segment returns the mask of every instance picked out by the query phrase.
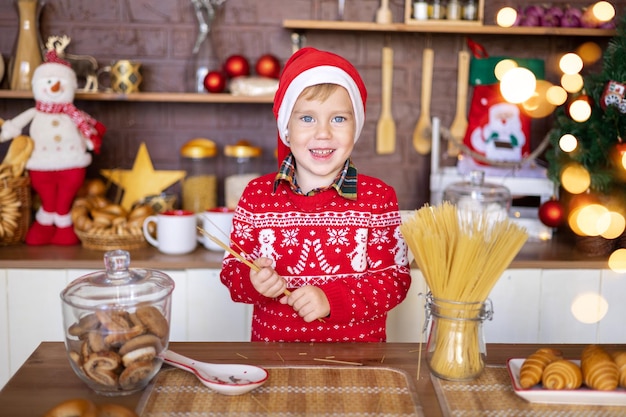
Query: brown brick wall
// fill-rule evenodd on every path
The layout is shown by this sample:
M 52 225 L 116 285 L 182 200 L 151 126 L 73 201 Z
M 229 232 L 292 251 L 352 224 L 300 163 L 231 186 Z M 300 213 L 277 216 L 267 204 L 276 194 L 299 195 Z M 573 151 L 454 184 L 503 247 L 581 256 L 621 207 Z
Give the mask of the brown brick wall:
M 363 172 L 380 177 L 395 187 L 403 209 L 416 209 L 428 201 L 430 157 L 420 155 L 411 147 L 411 135 L 420 110 L 421 55 L 427 44 L 435 49 L 435 68 L 431 114 L 441 118 L 444 128 L 451 123 L 455 109 L 457 51 L 465 44 L 463 35 L 394 33 L 390 37 L 394 53 L 393 113 L 397 128 L 397 151 L 391 155 L 376 155 L 375 150 L 375 129 L 380 110 L 380 61 L 385 34 L 320 31 L 308 31 L 305 44 L 341 53 L 357 66 L 368 87 L 366 127 L 354 153 L 354 161 Z M 132 58 L 143 62 L 143 90 L 163 92 L 186 91 L 188 87 L 188 63 L 197 30 L 191 2 L 187 0 L 112 0 L 105 2 L 86 0 L 46 0 L 41 19 L 42 36 L 66 34 L 73 38 L 67 52 L 92 55 L 104 66 L 115 59 Z M 266 171 L 274 169 L 275 127 L 270 104 L 141 103 L 76 101 L 78 106 L 103 122 L 109 129 L 101 152 L 90 168 L 90 175 L 95 176 L 100 168 L 130 168 L 140 142 L 146 142 L 156 169 L 180 169 L 179 148 L 188 139 L 200 136 L 214 139 L 221 148 L 244 137 L 264 149 L 264 166 Z M 336 0 L 269 0 L 261 1 L 227 0 L 218 15 L 213 27 L 212 40 L 217 61 L 221 62 L 232 53 L 243 54 L 253 62 L 264 53 L 276 54 L 284 63 L 291 53 L 290 32 L 282 28 L 283 19 L 336 19 Z M 548 78 L 555 83 L 558 79 L 556 64 L 560 54 L 573 50 L 585 38 L 514 36 L 471 36 L 486 47 L 491 55 L 545 58 Z M 0 0 L 0 52 L 6 60 L 12 53 L 18 29 L 14 0 Z M 379 4 L 378 0 L 346 1 L 346 20 L 372 21 Z M 0 118 L 10 118 L 32 105 L 32 100 L 0 100 Z M 534 143 L 538 143 L 549 126 L 549 119 L 534 122 Z M 404 1 L 392 0 L 390 4 L 396 23 L 404 20 Z M 495 10 L 506 2 L 486 0 L 485 20 L 492 23 Z M 614 2 L 621 11 L 626 1 Z M 222 173 L 224 161 L 216 161 Z M 452 164 L 454 160 L 443 160 L 444 164 Z

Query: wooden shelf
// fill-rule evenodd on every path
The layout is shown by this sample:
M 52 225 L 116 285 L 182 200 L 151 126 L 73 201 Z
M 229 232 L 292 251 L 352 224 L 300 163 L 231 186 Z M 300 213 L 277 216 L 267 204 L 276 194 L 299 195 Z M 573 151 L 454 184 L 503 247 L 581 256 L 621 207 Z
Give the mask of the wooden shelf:
M 256 103 L 273 103 L 273 95 L 267 96 L 240 96 L 229 94 L 177 93 L 155 92 L 144 92 L 129 94 L 101 92 L 97 93 L 76 93 L 75 100 L 104 101 L 152 102 L 202 103 L 231 103 L 235 104 Z M 33 94 L 29 91 L 0 90 L 0 99 L 33 99 Z
M 423 23 L 407 24 L 402 23 L 380 24 L 373 22 L 339 21 L 301 20 L 288 19 L 283 21 L 283 28 L 299 31 L 310 30 L 357 31 L 400 32 L 464 34 L 511 35 L 535 35 L 564 36 L 609 37 L 616 35 L 616 31 L 611 29 L 566 28 L 556 27 L 516 27 L 504 28 L 493 25 L 482 25 L 471 22 L 455 21 L 456 22 L 444 21 L 439 22 L 433 21 L 424 21 Z

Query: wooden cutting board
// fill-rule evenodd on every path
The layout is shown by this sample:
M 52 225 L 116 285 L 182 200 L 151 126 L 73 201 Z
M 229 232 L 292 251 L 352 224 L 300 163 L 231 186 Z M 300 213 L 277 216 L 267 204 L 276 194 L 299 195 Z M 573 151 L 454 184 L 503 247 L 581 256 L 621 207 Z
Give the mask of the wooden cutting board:
M 396 129 L 395 122 L 392 116 L 391 109 L 391 102 L 393 78 L 393 52 L 392 48 L 388 46 L 384 46 L 382 50 L 382 104 L 380 117 L 377 124 L 376 151 L 379 154 L 390 154 L 395 151 L 396 135 Z

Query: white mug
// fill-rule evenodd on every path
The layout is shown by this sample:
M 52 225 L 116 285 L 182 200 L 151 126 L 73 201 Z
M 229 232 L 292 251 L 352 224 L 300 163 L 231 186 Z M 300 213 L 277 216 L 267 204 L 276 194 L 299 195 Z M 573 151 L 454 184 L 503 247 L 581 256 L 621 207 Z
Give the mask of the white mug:
M 205 211 L 199 214 L 202 224 L 203 229 L 208 233 L 229 246 L 230 235 L 232 228 L 232 222 L 234 215 L 234 210 L 226 207 L 217 207 Z M 223 251 L 224 249 L 216 243 L 211 240 L 208 236 L 200 235 L 199 234 L 198 239 L 207 249 L 215 251 Z
M 197 217 L 195 213 L 191 211 L 181 210 L 169 210 L 158 214 L 147 217 L 144 221 L 143 226 L 143 230 L 144 236 L 149 243 L 157 248 L 162 252 L 168 254 L 184 254 L 192 252 L 197 247 Z M 151 224 L 156 224 L 156 239 L 150 232 Z

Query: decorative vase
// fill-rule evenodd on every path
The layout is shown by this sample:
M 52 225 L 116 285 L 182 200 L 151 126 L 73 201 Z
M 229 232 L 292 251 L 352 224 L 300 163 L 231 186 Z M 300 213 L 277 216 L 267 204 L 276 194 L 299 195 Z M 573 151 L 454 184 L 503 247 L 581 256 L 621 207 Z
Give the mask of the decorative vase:
M 9 78 L 10 82 L 9 85 L 11 90 L 31 91 L 31 85 L 31 81 L 34 70 L 42 63 L 42 44 L 39 29 L 39 18 L 42 6 L 39 0 L 16 0 L 16 3 L 19 15 L 19 31 L 10 69 Z

